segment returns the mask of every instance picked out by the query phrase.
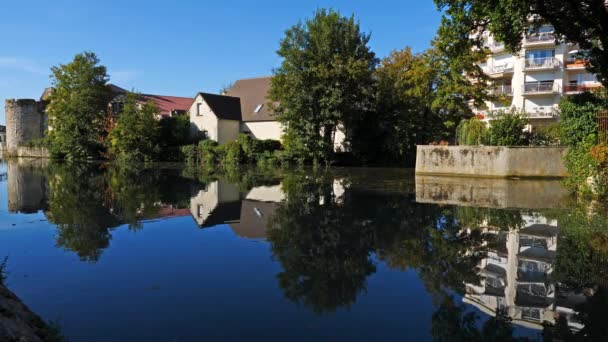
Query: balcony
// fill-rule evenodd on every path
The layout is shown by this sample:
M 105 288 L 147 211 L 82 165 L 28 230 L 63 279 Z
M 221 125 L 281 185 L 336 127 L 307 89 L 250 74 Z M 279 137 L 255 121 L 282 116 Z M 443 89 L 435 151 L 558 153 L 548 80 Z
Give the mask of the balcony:
M 504 51 L 505 49 L 504 43 L 500 42 L 493 42 L 489 44 L 489 48 L 492 53 L 496 53 Z
M 593 83 L 575 84 L 571 84 L 573 83 L 566 85 L 563 87 L 564 93 L 573 94 L 588 91 L 592 91 L 597 89 L 603 86 L 599 83 Z
M 553 107 L 537 107 L 527 110 L 526 111 L 526 115 L 531 119 L 548 119 L 557 118 L 558 114 L 557 109 Z
M 495 87 L 490 91 L 491 95 L 500 96 L 513 96 L 513 90 L 511 85 L 500 85 Z
M 589 64 L 586 60 L 578 58 L 569 58 L 565 60 L 565 67 L 570 70 L 579 69 L 584 69 Z
M 525 71 L 543 70 L 547 70 L 559 68 L 561 64 L 557 58 L 553 57 L 544 57 L 540 58 L 525 58 L 523 67 Z
M 509 63 L 505 64 L 497 65 L 490 69 L 486 72 L 490 77 L 495 78 L 501 78 L 510 75 L 512 75 L 514 71 L 514 68 L 512 63 Z
M 526 82 L 523 86 L 522 93 L 525 95 L 538 95 L 555 94 L 560 92 L 560 85 L 552 81 L 548 82 L 542 81 L 540 82 Z
M 556 40 L 555 32 L 543 32 L 527 35 L 526 35 L 523 41 L 523 46 L 526 47 L 532 46 L 549 45 L 554 45 Z

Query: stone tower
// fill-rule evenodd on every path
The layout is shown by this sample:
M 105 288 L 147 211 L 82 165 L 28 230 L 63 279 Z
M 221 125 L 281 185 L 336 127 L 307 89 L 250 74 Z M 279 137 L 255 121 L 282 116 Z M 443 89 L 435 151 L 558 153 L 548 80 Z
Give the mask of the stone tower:
M 44 112 L 44 102 L 31 99 L 10 99 L 5 101 L 6 119 L 6 131 L 7 149 L 10 151 L 30 140 L 42 138 L 46 127 L 46 120 Z

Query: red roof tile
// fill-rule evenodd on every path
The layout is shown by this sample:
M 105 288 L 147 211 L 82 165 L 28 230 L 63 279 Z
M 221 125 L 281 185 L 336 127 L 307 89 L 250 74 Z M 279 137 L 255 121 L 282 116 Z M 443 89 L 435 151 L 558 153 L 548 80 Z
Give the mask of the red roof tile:
M 188 111 L 190 108 L 194 100 L 193 98 L 184 97 L 166 96 L 160 95 L 142 94 L 139 95 L 140 101 L 145 102 L 150 100 L 154 102 L 159 107 L 161 116 L 166 116 L 170 115 L 172 111 L 176 110 L 183 111 Z

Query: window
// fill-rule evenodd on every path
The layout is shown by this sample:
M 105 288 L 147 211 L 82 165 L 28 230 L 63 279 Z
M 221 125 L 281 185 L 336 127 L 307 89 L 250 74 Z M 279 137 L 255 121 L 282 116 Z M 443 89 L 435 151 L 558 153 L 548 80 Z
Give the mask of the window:
M 262 109 L 263 105 L 264 104 L 258 104 L 254 110 L 254 113 L 260 113 L 258 112 Z
M 202 105 L 201 103 L 197 103 L 196 114 L 198 116 L 202 116 L 202 111 L 201 109 Z
M 198 218 L 202 218 L 203 216 L 203 206 L 204 205 L 201 204 L 197 205 L 197 216 Z

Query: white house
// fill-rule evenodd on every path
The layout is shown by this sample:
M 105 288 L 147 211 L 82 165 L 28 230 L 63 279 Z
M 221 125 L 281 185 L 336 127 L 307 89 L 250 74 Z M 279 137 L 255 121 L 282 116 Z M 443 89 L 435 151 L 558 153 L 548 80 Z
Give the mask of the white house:
M 239 99 L 235 97 L 203 93 L 198 93 L 194 100 L 189 111 L 191 125 L 193 135 L 203 134 L 208 138 L 222 144 L 236 139 L 239 133 L 241 120 L 241 111 Z
M 268 95 L 270 91 L 272 76 L 237 80 L 226 95 L 217 95 L 202 93 L 197 95 L 190 111 L 190 119 L 193 129 L 193 134 L 205 134 L 208 138 L 216 141 L 221 144 L 237 138 L 239 133 L 246 133 L 255 139 L 264 140 L 262 139 L 281 140 L 284 128 L 270 108 Z M 335 133 L 334 144 L 336 150 L 341 150 L 345 137 L 344 131 L 340 129 Z

